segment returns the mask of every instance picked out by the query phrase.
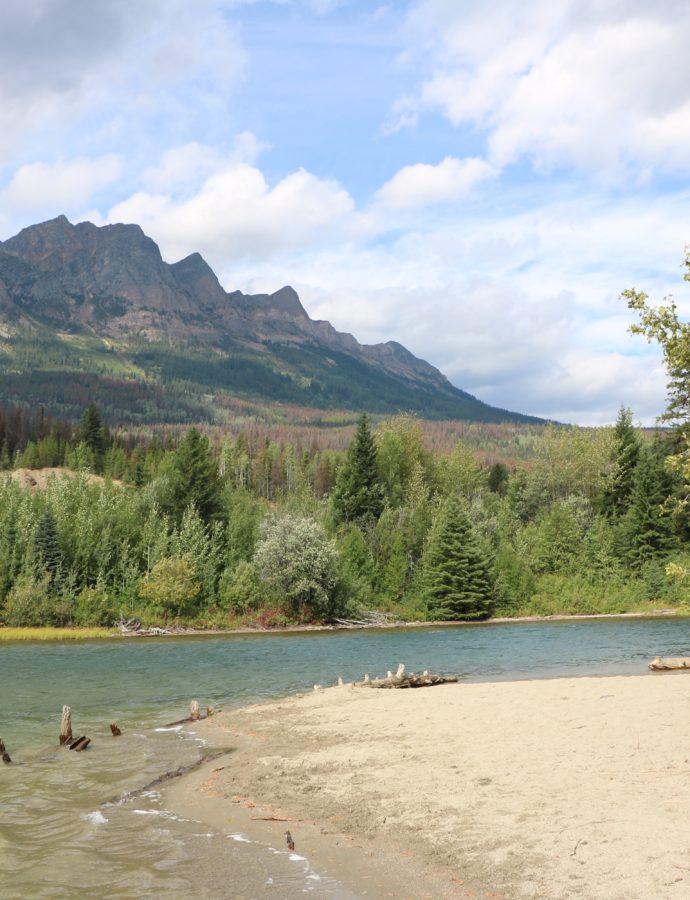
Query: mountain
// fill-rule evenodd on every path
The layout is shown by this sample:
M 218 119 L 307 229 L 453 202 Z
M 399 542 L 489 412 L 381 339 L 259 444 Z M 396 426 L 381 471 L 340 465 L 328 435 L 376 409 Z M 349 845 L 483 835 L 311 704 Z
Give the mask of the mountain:
M 222 420 L 238 402 L 253 406 L 280 403 L 325 410 L 361 410 L 389 414 L 401 410 L 418 412 L 425 417 L 479 421 L 539 422 L 534 418 L 493 408 L 452 385 L 442 373 L 395 342 L 361 346 L 352 335 L 336 331 L 330 323 L 310 319 L 293 288 L 286 286 L 271 294 L 246 295 L 238 291 L 226 292 L 207 263 L 197 252 L 173 264 L 165 263 L 155 242 L 136 225 L 117 224 L 98 227 L 87 221 L 74 225 L 62 216 L 27 228 L 0 245 L 0 402 L 41 405 L 64 415 L 76 415 L 94 398 L 110 421 L 171 421 Z

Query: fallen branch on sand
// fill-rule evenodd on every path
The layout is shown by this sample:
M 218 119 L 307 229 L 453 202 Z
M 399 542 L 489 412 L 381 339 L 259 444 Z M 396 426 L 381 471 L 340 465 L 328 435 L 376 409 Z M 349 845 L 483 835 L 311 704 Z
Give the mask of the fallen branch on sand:
M 377 678 L 371 679 L 366 674 L 362 682 L 355 682 L 355 687 L 363 687 L 397 689 L 424 687 L 448 683 L 454 683 L 458 682 L 458 676 L 430 673 L 426 670 L 420 674 L 410 673 L 406 675 L 404 664 L 400 664 L 395 675 L 389 671 L 386 678 Z
M 681 670 L 685 669 L 690 670 L 690 657 L 670 658 L 656 657 L 653 661 L 649 663 L 648 668 L 653 671 L 660 671 Z

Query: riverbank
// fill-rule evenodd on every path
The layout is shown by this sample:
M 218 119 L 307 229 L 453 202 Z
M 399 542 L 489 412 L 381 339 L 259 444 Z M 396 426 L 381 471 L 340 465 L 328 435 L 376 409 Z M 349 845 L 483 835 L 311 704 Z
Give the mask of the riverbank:
M 368 630 L 442 628 L 462 626 L 474 627 L 483 625 L 545 622 L 658 618 L 663 617 L 689 617 L 687 609 L 666 608 L 664 609 L 618 613 L 507 617 L 498 617 L 474 622 L 462 621 L 419 621 L 413 622 L 397 621 L 361 624 L 310 624 L 268 628 L 254 627 L 244 627 L 233 629 L 204 629 L 180 626 L 169 630 L 157 629 L 142 632 L 130 631 L 124 634 L 116 628 L 96 627 L 55 627 L 49 626 L 20 628 L 0 626 L 0 643 L 4 641 L 46 641 L 111 639 L 119 637 L 131 638 L 150 637 L 220 636 L 241 634 L 296 633 L 347 630 Z
M 415 691 L 381 691 L 345 686 L 252 706 L 212 718 L 194 727 L 211 745 L 234 748 L 232 754 L 169 787 L 165 802 L 175 811 L 223 829 L 246 831 L 251 837 L 277 847 L 284 847 L 284 831 L 289 828 L 298 849 L 315 867 L 341 879 L 358 896 L 411 898 L 433 897 L 536 898 L 604 900 L 681 898 L 690 891 L 690 810 L 685 800 L 690 789 L 688 674 L 656 675 L 451 685 Z

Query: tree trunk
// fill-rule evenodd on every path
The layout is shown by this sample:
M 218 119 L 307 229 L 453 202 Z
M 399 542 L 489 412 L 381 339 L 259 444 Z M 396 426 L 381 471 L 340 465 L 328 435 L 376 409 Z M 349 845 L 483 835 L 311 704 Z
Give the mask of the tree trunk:
M 73 738 L 71 720 L 71 708 L 64 704 L 60 729 L 59 742 L 61 746 L 71 742 Z

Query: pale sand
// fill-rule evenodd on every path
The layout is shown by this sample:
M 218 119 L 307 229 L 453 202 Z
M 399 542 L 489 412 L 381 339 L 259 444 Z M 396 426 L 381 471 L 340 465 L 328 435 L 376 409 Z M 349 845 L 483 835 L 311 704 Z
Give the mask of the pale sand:
M 212 746 L 232 746 L 237 751 L 169 789 L 172 807 L 222 827 L 243 825 L 280 844 L 285 827 L 290 827 L 300 852 L 359 889 L 366 885 L 368 897 L 598 898 L 639 900 L 690 897 L 690 673 L 452 685 L 403 691 L 339 687 L 221 714 L 200 725 Z M 257 822 L 251 815 L 287 816 L 290 822 Z

